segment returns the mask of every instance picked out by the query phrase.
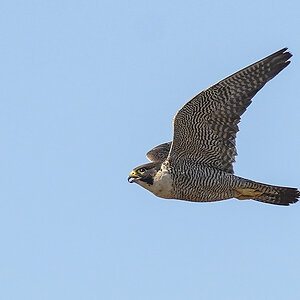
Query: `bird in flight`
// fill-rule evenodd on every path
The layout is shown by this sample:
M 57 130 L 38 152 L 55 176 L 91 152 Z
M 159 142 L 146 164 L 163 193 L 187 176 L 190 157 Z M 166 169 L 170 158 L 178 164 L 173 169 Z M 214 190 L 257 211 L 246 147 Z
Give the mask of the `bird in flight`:
M 199 94 L 186 103 L 176 114 L 173 121 L 173 141 L 156 146 L 145 155 L 151 162 L 134 168 L 128 176 L 128 181 L 136 183 L 161 198 L 176 199 L 197 202 L 209 202 L 235 198 L 240 200 L 249 199 L 277 205 L 287 205 L 297 202 L 300 195 L 298 188 L 276 186 L 257 182 L 234 175 L 233 166 L 237 153 L 235 143 L 238 126 L 242 115 L 250 104 L 255 94 L 270 80 L 289 65 L 292 54 L 284 48 L 222 80 Z

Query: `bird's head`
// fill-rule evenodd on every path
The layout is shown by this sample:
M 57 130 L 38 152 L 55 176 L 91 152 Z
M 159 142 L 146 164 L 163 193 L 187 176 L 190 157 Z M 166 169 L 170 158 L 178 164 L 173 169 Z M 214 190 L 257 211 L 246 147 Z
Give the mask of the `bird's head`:
M 133 183 L 133 182 L 139 184 L 143 186 L 145 183 L 149 185 L 153 185 L 154 179 L 154 177 L 159 170 L 161 166 L 161 162 L 157 163 L 155 163 L 151 162 L 137 167 L 133 169 L 130 173 L 128 177 L 128 182 Z

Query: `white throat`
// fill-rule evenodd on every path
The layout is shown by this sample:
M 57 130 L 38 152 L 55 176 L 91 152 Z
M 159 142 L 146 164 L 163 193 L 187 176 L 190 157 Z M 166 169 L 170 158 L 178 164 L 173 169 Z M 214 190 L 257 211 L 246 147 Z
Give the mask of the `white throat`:
M 160 170 L 157 172 L 154 178 L 153 184 L 151 185 L 147 183 L 142 181 L 138 181 L 137 183 L 157 196 L 163 198 L 172 198 L 174 197 L 173 192 L 173 188 L 172 184 L 173 182 L 170 174 L 166 165 L 163 163 Z

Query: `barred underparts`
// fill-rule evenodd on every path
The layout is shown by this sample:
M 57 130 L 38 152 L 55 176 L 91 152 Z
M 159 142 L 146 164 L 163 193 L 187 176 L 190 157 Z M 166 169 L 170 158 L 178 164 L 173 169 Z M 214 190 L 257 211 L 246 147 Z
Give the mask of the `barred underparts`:
M 241 116 L 250 104 L 254 96 L 264 85 L 281 71 L 290 63 L 291 53 L 284 48 L 222 80 L 199 94 L 186 103 L 177 113 L 173 121 L 173 140 L 155 147 L 147 153 L 147 157 L 151 162 L 135 168 L 128 177 L 128 181 L 137 183 L 159 197 L 198 202 L 209 202 L 235 198 L 240 200 L 251 199 L 271 204 L 286 205 L 297 202 L 300 195 L 298 188 L 274 186 L 257 182 L 239 177 L 234 175 L 233 166 L 237 154 L 235 141 Z

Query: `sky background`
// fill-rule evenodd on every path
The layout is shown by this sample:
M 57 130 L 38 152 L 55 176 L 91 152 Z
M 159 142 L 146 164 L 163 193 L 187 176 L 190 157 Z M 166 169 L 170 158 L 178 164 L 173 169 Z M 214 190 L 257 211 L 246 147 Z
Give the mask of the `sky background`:
M 286 208 L 249 201 L 230 200 L 213 203 L 197 203 L 160 199 L 134 184 L 128 184 L 127 177 L 132 168 L 146 162 L 145 153 L 154 146 L 172 139 L 172 119 L 177 110 L 194 95 L 230 74 L 286 46 L 294 54 L 291 64 L 259 92 L 243 117 L 237 142 L 239 155 L 235 166 L 235 174 L 263 182 L 300 188 L 300 112 L 299 89 L 300 67 L 300 5 L 299 1 L 85 1 L 2 1 L 0 15 L 0 78 L 1 82 L 0 137 L 0 291 L 1 299 L 66 299 L 145 300 L 213 299 L 231 300 L 300 299 L 300 203 Z

